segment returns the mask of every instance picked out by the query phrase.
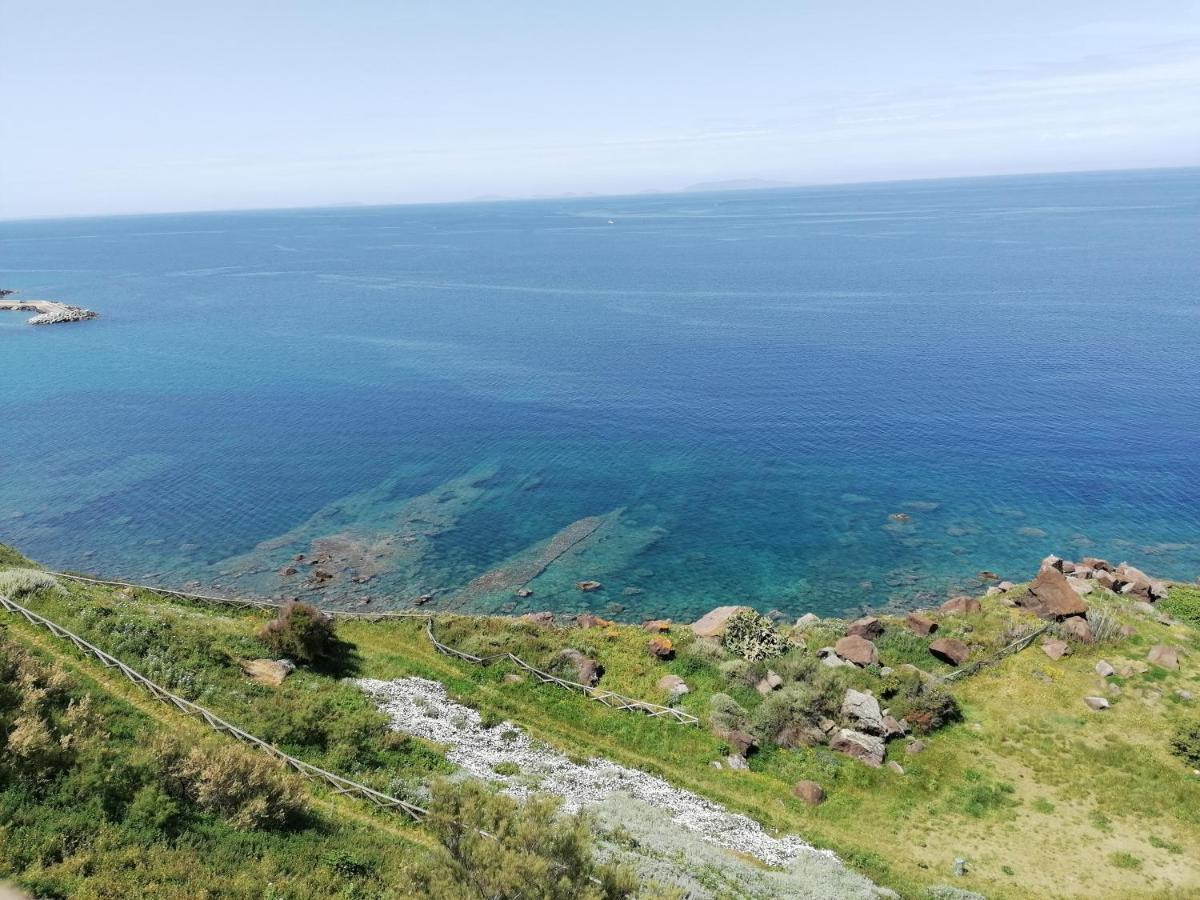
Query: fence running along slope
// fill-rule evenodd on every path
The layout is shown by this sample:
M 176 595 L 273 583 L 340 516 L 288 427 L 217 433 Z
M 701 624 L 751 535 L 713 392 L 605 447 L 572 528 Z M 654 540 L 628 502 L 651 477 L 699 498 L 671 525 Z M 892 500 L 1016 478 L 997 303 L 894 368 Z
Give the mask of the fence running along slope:
M 564 679 L 534 667 L 511 652 L 482 657 L 453 648 L 438 641 L 433 632 L 431 617 L 426 624 L 426 634 L 435 649 L 446 655 L 480 665 L 487 665 L 498 660 L 506 660 L 529 672 L 540 682 L 555 684 L 565 689 L 581 693 L 591 699 L 615 709 L 641 712 L 653 718 L 665 718 L 678 724 L 699 725 L 698 717 L 674 708 L 632 698 L 616 693 Z
M 332 787 L 335 794 L 353 795 L 389 811 L 404 813 L 418 823 L 428 815 L 427 810 L 293 757 L 278 748 L 224 720 L 205 708 L 172 693 L 124 663 L 69 630 L 0 595 L 0 608 L 20 616 L 34 626 L 44 628 L 56 637 L 69 641 L 85 654 L 95 658 L 107 668 L 116 668 L 134 685 L 159 701 L 203 722 L 215 731 L 224 733 L 278 760 L 305 778 L 323 782 Z
M 679 724 L 700 725 L 699 717 L 675 708 L 626 696 L 621 694 L 561 678 L 531 665 L 511 652 L 482 657 L 463 652 L 438 641 L 433 632 L 432 617 L 427 613 L 396 611 L 366 613 L 332 610 L 323 610 L 334 618 L 371 621 L 420 618 L 426 620 L 426 635 L 434 648 L 445 655 L 480 665 L 506 660 L 527 671 L 541 683 L 553 684 L 570 691 L 583 694 L 590 699 L 617 710 L 640 712 L 652 718 L 659 718 Z M 268 600 L 244 598 L 231 598 L 191 593 L 119 581 L 95 579 L 67 573 L 51 572 L 55 576 L 88 584 L 144 590 L 166 596 L 239 608 L 261 609 L 275 611 L 279 604 Z M 443 615 L 460 618 L 470 618 L 460 614 L 451 613 Z

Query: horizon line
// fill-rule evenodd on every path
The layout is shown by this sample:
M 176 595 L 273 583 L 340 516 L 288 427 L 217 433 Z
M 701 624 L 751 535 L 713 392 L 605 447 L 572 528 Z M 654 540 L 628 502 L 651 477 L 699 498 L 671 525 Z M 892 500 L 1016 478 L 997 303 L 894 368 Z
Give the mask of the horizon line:
M 1182 171 L 1200 168 L 1199 162 L 1187 165 L 1149 166 L 1085 169 L 1019 171 L 968 175 L 819 182 L 785 182 L 753 176 L 720 178 L 695 183 L 699 185 L 754 181 L 769 182 L 761 187 L 735 187 L 698 190 L 691 186 L 663 190 L 650 188 L 635 191 L 616 193 L 570 192 L 554 195 L 501 196 L 438 200 L 377 202 L 350 201 L 322 204 L 301 204 L 293 206 L 233 207 L 59 215 L 0 217 L 0 224 L 89 220 L 165 216 L 279 212 L 296 212 L 308 210 L 371 209 L 582 200 L 641 198 L 652 196 L 666 196 L 806 190 L 828 188 L 977 180 L 1026 177 Z

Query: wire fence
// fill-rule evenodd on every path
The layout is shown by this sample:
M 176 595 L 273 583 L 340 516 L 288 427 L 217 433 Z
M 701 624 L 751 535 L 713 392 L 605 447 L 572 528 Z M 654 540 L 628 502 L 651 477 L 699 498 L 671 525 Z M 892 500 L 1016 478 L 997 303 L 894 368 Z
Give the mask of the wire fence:
M 427 637 L 436 650 L 446 655 L 480 665 L 487 665 L 495 661 L 506 660 L 527 671 L 542 683 L 551 683 L 568 690 L 581 693 L 593 700 L 615 709 L 640 712 L 654 718 L 662 718 L 679 724 L 699 725 L 699 717 L 675 708 L 633 698 L 559 677 L 531 665 L 511 652 L 482 657 L 465 652 L 441 643 L 433 633 L 433 621 L 429 618 L 426 627 Z
M 415 821 L 422 821 L 428 814 L 427 810 L 293 757 L 267 742 L 237 727 L 205 708 L 172 693 L 124 663 L 69 630 L 1 595 L 0 607 L 21 617 L 34 626 L 44 628 L 56 637 L 68 641 L 85 654 L 95 658 L 106 668 L 117 669 L 127 680 L 159 701 L 203 722 L 215 731 L 221 732 L 278 760 L 303 777 L 323 782 L 332 788 L 334 793 L 356 796 L 382 809 L 405 814 Z
M 1046 632 L 1051 626 L 1046 624 L 1027 633 L 995 653 L 988 657 L 958 669 L 941 679 L 945 682 L 951 682 L 976 673 L 986 666 L 993 664 L 1010 655 L 1025 649 L 1040 635 Z
M 485 665 L 502 660 L 509 661 L 533 675 L 541 683 L 553 684 L 570 691 L 582 694 L 595 701 L 615 709 L 642 713 L 650 717 L 687 725 L 700 725 L 699 717 L 681 710 L 564 679 L 539 669 L 512 653 L 504 653 L 483 657 L 464 652 L 437 641 L 433 631 L 433 618 L 427 613 L 404 611 L 386 611 L 378 613 L 363 613 L 347 611 L 325 610 L 330 615 L 337 618 L 373 621 L 392 619 L 424 619 L 426 623 L 426 635 L 434 648 L 445 655 L 479 665 Z M 279 605 L 269 600 L 225 597 L 192 593 L 113 580 L 102 580 L 68 573 L 50 572 L 55 576 L 87 584 L 143 590 L 166 596 L 239 608 L 248 608 L 274 611 Z M 447 617 L 465 618 L 460 614 L 446 614 Z

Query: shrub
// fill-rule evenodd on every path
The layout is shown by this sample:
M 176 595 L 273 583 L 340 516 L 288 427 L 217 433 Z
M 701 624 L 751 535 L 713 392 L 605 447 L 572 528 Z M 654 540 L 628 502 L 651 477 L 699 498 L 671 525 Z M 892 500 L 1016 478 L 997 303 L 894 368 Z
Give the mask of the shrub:
M 329 661 L 336 656 L 339 647 L 332 618 L 309 604 L 290 600 L 282 606 L 277 617 L 264 625 L 258 636 L 275 654 L 308 664 Z
M 735 613 L 728 619 L 723 640 L 724 648 L 746 660 L 755 661 L 770 659 L 781 655 L 789 648 L 786 639 L 776 631 L 772 621 L 754 610 L 746 609 Z
M 237 745 L 184 747 L 179 741 L 166 740 L 156 746 L 160 768 L 171 793 L 189 800 L 202 809 L 220 815 L 236 828 L 253 829 L 284 825 L 299 817 L 305 810 L 303 793 L 294 779 L 286 775 L 276 762 Z
M 1171 740 L 1171 751 L 1190 765 L 1200 767 L 1200 719 L 1181 724 L 1177 727 Z
M 1200 587 L 1182 586 L 1173 586 L 1169 591 L 1168 597 L 1158 604 L 1159 608 L 1169 615 L 1195 626 L 1200 626 Z
M 1144 861 L 1128 852 L 1120 851 L 1109 854 L 1108 860 L 1116 868 L 1127 870 L 1140 870 Z
M 58 587 L 58 582 L 54 577 L 41 570 L 26 568 L 15 568 L 0 572 L 0 595 L 15 599 L 23 595 L 35 592 L 39 590 Z
M 559 815 L 560 800 L 537 795 L 521 805 L 509 797 L 492 792 L 476 781 L 435 784 L 429 816 L 424 824 L 445 849 L 422 879 L 420 894 L 433 898 L 486 897 L 520 897 L 526 900 L 617 900 L 636 895 L 639 886 L 636 874 L 628 868 L 610 863 L 598 864 L 593 855 L 594 822 L 584 814 Z
M 935 683 L 923 679 L 915 673 L 894 673 L 884 681 L 881 693 L 884 698 L 889 700 L 892 714 L 896 719 L 904 719 L 917 733 L 929 733 L 962 718 L 961 710 L 952 694 Z
M 716 693 L 711 696 L 709 703 L 709 717 L 712 728 L 719 733 L 737 730 L 745 730 L 748 723 L 748 712 L 730 696 L 723 693 Z

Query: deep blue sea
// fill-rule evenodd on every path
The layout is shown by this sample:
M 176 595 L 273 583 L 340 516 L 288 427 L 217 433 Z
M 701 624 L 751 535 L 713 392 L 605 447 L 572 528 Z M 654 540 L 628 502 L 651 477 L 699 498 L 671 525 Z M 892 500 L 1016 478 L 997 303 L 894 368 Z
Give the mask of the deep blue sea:
M 1126 559 L 1162 577 L 1200 576 L 1200 169 L 609 198 L 175 215 L 0 223 L 0 287 L 98 309 L 100 320 L 41 329 L 24 325 L 27 314 L 0 313 L 0 538 L 49 565 L 161 583 L 389 606 L 432 592 L 431 608 L 593 610 L 627 619 L 662 614 L 684 619 L 734 601 L 790 614 L 924 603 L 964 588 L 979 590 L 981 569 L 1024 580 L 1048 552 Z M 583 594 L 580 579 L 604 585 Z

